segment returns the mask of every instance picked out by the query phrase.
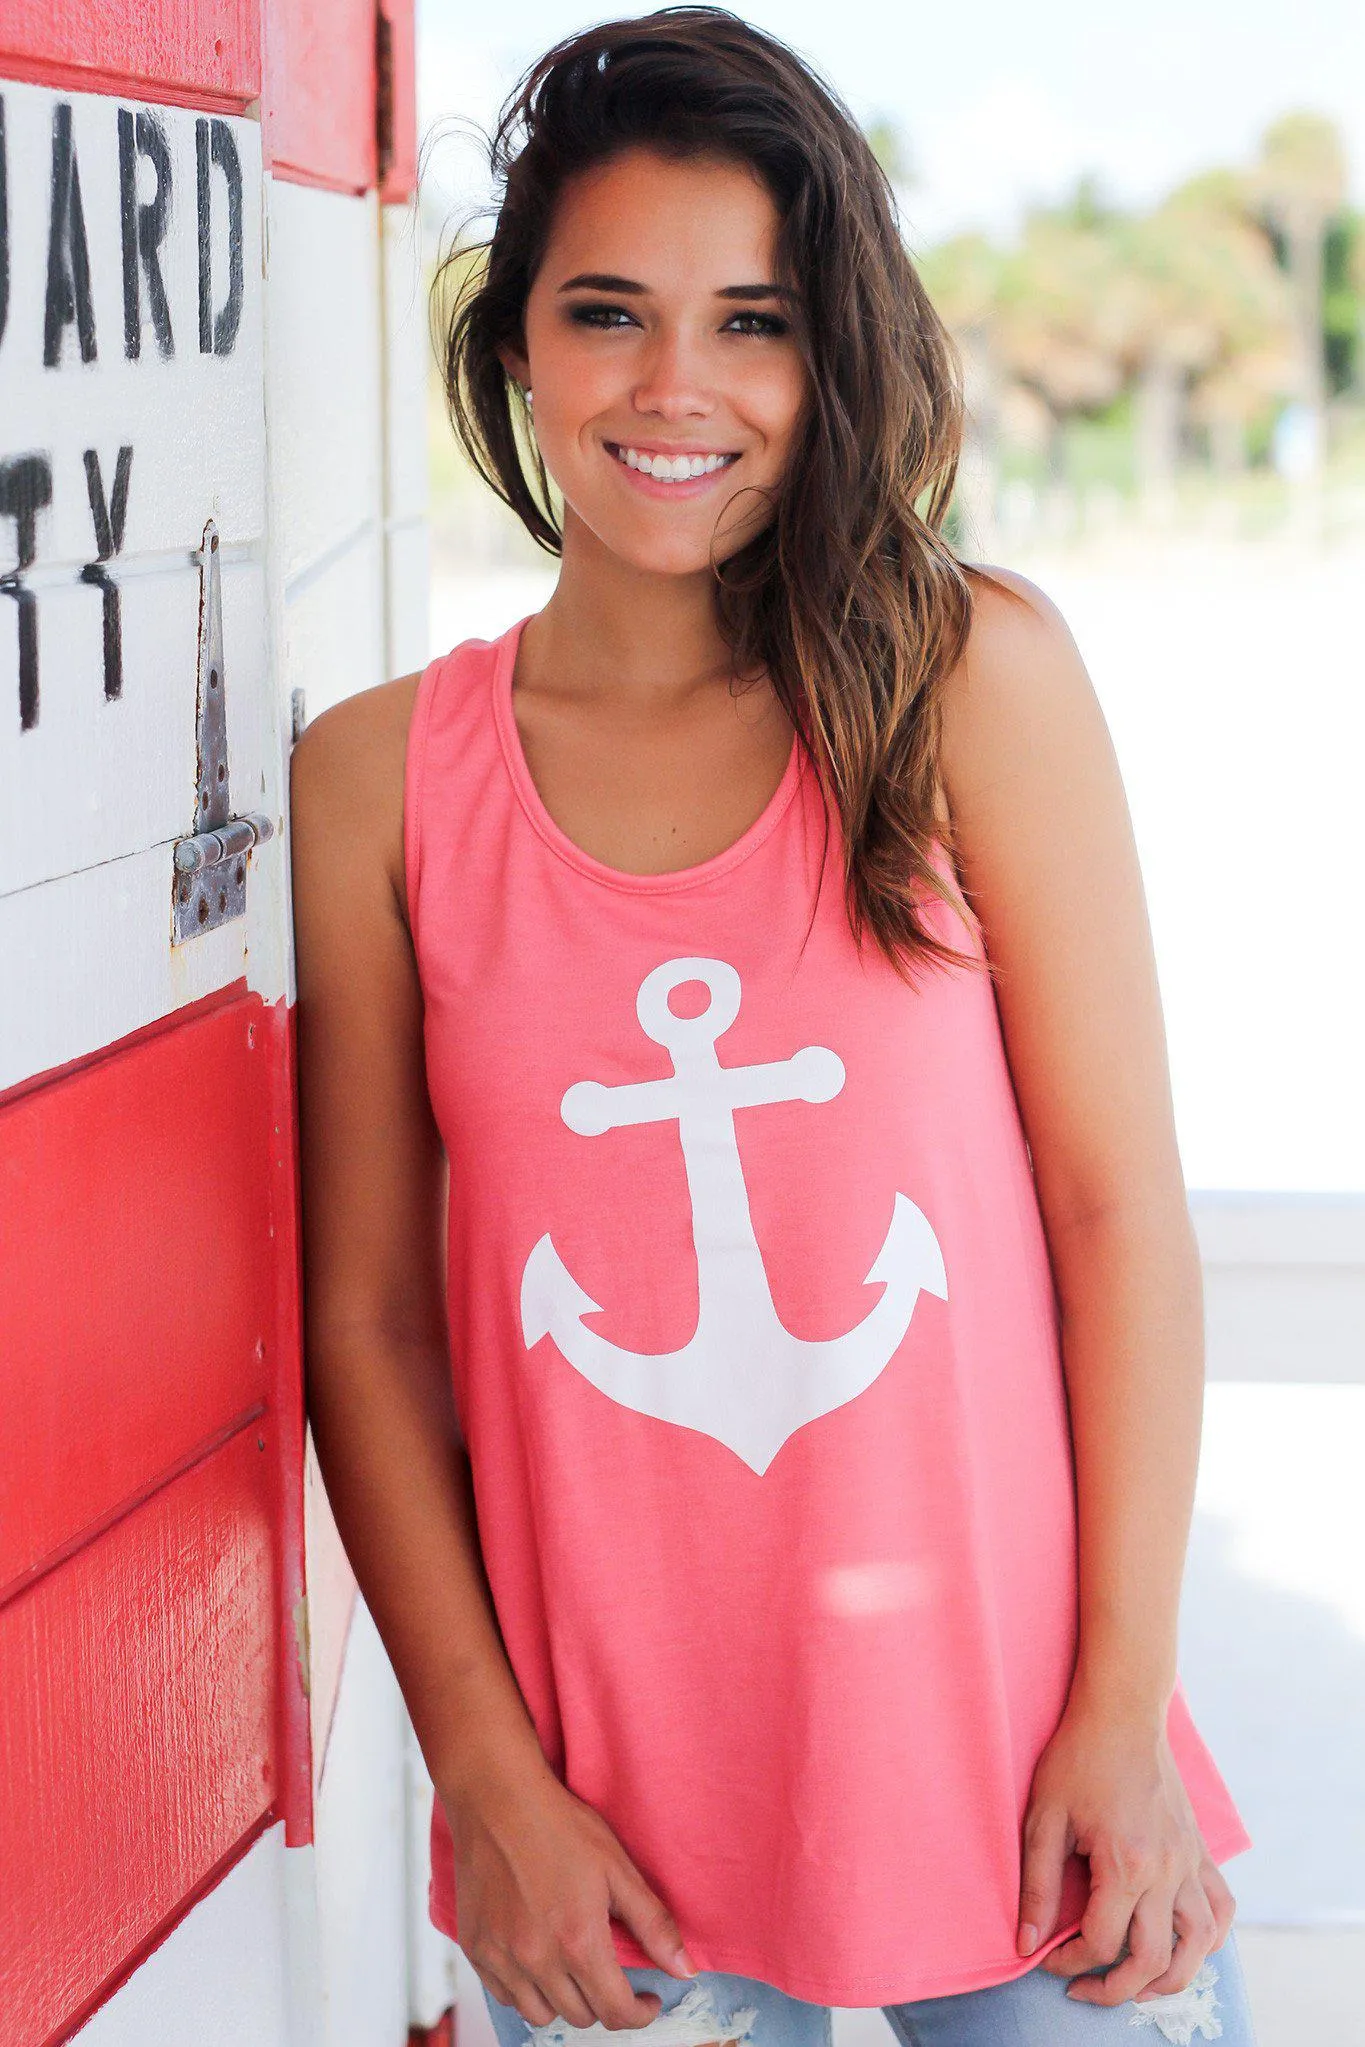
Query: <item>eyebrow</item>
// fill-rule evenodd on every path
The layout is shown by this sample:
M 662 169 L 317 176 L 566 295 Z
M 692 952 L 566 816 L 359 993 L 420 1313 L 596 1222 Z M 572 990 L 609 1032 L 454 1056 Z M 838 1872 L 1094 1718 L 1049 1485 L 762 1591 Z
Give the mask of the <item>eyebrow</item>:
M 606 273 L 581 273 L 564 282 L 558 289 L 561 293 L 580 288 L 592 289 L 622 295 L 648 295 L 648 287 L 637 281 Z M 714 295 L 727 300 L 752 301 L 772 298 L 795 303 L 796 293 L 776 283 L 735 284 L 719 288 Z

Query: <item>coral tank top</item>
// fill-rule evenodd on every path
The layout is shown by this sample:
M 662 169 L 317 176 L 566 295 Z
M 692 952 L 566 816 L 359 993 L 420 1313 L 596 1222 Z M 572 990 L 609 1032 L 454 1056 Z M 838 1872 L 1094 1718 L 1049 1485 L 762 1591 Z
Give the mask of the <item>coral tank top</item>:
M 1036 1965 L 1015 1952 L 1023 1818 L 1035 1762 L 1064 1709 L 1077 1640 L 1075 1486 L 1048 1253 L 990 981 L 975 968 L 930 968 L 913 989 L 848 929 L 833 816 L 822 876 L 823 803 L 814 771 L 797 745 L 765 811 L 726 852 L 676 873 L 631 876 L 582 852 L 549 817 L 528 771 L 511 704 L 520 623 L 494 642 L 465 642 L 421 675 L 406 751 L 404 832 L 408 906 L 423 994 L 428 1088 L 449 1161 L 448 1302 L 456 1406 L 471 1462 L 482 1552 L 508 1658 L 553 1771 L 604 1817 L 676 1921 L 698 1968 L 751 1975 L 801 1999 L 845 2007 L 895 2004 L 1004 1982 Z M 1177 1683 L 1168 1733 L 1210 1855 L 1221 1861 L 1251 1843 Z M 431 1917 L 459 1939 L 451 1837 L 438 1799 L 431 1828 Z M 1071 1857 L 1058 1929 L 1040 1955 L 1075 1932 L 1089 1891 L 1086 1863 Z M 980 927 L 932 898 L 925 915 L 945 942 L 979 956 Z M 614 1950 L 626 1966 L 651 1960 L 613 1919 Z

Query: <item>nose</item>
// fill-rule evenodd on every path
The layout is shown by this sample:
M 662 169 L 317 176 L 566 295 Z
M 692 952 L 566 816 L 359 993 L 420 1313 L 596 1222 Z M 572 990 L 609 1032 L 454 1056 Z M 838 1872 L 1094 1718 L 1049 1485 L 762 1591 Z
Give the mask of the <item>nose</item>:
M 699 350 L 684 334 L 675 329 L 659 331 L 653 338 L 632 395 L 636 412 L 665 420 L 706 418 L 714 409 L 714 397 L 707 382 Z

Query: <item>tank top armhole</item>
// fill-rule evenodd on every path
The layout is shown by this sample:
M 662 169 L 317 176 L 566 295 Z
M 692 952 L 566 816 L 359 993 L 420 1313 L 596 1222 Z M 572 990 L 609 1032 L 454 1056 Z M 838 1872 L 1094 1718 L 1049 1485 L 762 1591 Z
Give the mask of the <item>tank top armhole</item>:
M 434 659 L 422 672 L 414 697 L 405 751 L 403 807 L 403 837 L 405 896 L 412 943 L 420 965 L 419 917 L 422 850 L 422 811 L 428 734 L 433 698 L 447 655 Z

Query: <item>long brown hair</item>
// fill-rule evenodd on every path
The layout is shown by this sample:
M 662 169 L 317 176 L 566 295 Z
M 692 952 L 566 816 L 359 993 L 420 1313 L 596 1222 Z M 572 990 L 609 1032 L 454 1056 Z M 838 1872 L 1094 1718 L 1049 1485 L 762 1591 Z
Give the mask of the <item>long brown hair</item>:
M 631 147 L 745 162 L 761 176 L 780 215 L 778 259 L 803 308 L 798 328 L 813 396 L 766 529 L 716 569 L 718 618 L 739 675 L 766 672 L 841 820 L 847 911 L 857 941 L 866 931 L 907 980 L 918 962 L 970 962 L 923 923 L 923 891 L 959 908 L 962 900 L 931 859 L 935 838 L 951 853 L 951 829 L 934 818 L 942 683 L 966 646 L 972 606 L 968 577 L 944 536 L 963 432 L 958 356 L 907 255 L 888 180 L 846 106 L 791 49 L 723 8 L 681 5 L 574 34 L 537 60 L 505 103 L 489 153 L 502 200 L 481 263 L 455 247 L 437 273 L 437 295 L 451 273 L 457 288 L 440 320 L 446 395 L 453 426 L 478 471 L 547 553 L 560 554 L 563 540 L 519 385 L 503 369 L 499 347 L 524 348 L 523 315 L 564 180 Z

